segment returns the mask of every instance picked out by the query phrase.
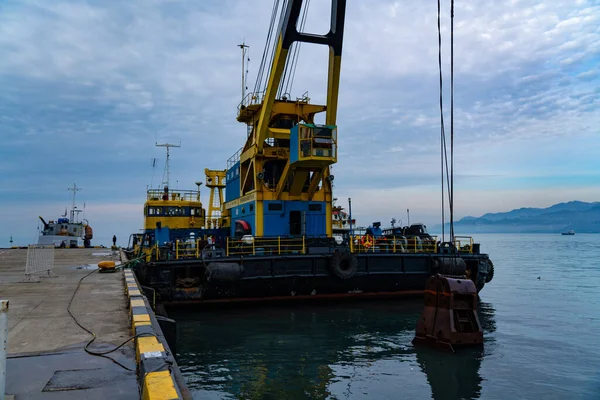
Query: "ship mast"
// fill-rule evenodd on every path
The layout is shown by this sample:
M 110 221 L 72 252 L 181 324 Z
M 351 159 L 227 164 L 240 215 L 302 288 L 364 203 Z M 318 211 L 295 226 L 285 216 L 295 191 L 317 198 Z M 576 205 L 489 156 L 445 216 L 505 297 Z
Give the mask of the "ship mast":
M 81 188 L 77 188 L 76 184 L 74 183 L 73 187 L 71 188 L 66 189 L 73 192 L 73 194 L 72 207 L 70 213 L 70 222 L 75 222 L 75 204 L 76 192 L 82 190 Z
M 245 85 L 245 79 L 248 72 L 245 66 L 246 56 L 249 46 L 244 43 L 246 42 L 242 43 L 237 46 L 240 47 L 242 55 L 242 78 L 241 82 L 242 86 L 242 104 L 243 104 L 246 94 L 245 92 L 247 88 Z M 249 59 L 248 57 L 248 61 L 249 63 Z
M 178 148 L 182 146 L 180 145 L 173 144 L 167 143 L 161 144 L 155 143 L 156 148 L 157 147 L 165 147 L 167 155 L 166 156 L 165 173 L 163 177 L 163 181 L 162 183 L 163 187 L 169 187 L 170 174 L 169 165 L 170 157 L 170 153 L 169 149 L 172 147 L 176 147 Z

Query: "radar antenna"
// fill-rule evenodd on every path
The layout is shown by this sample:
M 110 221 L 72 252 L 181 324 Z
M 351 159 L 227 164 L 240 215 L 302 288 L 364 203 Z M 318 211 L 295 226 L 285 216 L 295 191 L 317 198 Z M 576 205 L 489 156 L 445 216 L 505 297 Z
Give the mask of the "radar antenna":
M 178 145 L 174 144 L 167 143 L 161 144 L 155 143 L 156 148 L 157 147 L 165 147 L 166 149 L 166 155 L 165 172 L 163 176 L 163 180 L 162 185 L 169 188 L 170 171 L 169 169 L 170 153 L 169 149 L 172 147 L 176 147 L 177 148 L 181 147 L 181 144 Z

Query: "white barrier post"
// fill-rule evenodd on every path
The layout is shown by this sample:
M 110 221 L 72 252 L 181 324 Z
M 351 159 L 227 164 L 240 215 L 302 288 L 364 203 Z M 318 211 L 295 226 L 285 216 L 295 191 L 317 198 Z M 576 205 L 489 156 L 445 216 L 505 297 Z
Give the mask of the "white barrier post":
M 42 277 L 56 277 L 53 271 L 54 263 L 54 245 L 47 246 L 45 245 L 29 245 L 28 248 L 25 272 L 25 278 L 20 282 L 39 282 L 39 280 L 32 275 L 44 271 L 47 273 Z
M 0 300 L 0 341 L 2 342 L 2 346 L 0 349 L 0 399 L 4 399 L 5 393 L 6 371 L 7 340 L 8 336 L 8 312 L 9 300 Z

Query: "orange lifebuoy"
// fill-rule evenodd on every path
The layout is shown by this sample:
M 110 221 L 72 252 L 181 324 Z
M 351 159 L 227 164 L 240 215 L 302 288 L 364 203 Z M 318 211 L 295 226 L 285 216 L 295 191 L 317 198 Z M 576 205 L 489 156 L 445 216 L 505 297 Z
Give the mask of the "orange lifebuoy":
M 365 248 L 369 248 L 373 245 L 373 241 L 371 236 L 369 235 L 364 235 L 361 240 L 362 244 Z

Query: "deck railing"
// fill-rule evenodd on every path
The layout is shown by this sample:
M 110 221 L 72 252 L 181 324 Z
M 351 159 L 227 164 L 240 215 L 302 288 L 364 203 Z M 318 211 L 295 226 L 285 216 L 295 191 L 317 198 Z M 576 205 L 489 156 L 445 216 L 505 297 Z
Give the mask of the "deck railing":
M 251 238 L 233 239 L 227 237 L 226 244 L 226 255 L 275 255 L 306 254 L 306 244 L 305 237 L 297 238 L 278 237 L 266 238 Z
M 198 192 L 190 190 L 168 190 L 168 197 L 165 198 L 165 200 L 174 201 L 187 201 L 189 202 L 198 201 Z M 151 189 L 147 191 L 147 200 L 155 201 L 162 200 L 165 193 L 163 190 L 157 189 Z
M 225 256 L 248 255 L 257 256 L 307 254 L 307 243 L 305 237 L 290 238 L 286 237 L 271 237 L 265 238 L 245 237 L 241 239 L 227 238 L 224 247 L 214 244 L 203 238 L 193 241 L 176 241 L 173 246 L 169 247 L 155 245 L 143 249 L 147 261 L 168 260 L 198 259 L 202 257 L 203 251 L 216 249 L 223 252 Z M 386 237 L 375 237 L 371 235 L 350 235 L 349 248 L 351 253 L 433 253 L 444 252 L 444 248 L 439 248 L 438 237 L 425 238 L 400 236 Z M 471 236 L 455 236 L 454 245 L 459 253 L 473 254 L 474 244 Z
M 429 240 L 416 237 L 395 236 L 391 237 L 375 237 L 371 235 L 356 235 L 351 237 L 350 244 L 350 250 L 354 253 L 375 253 L 379 252 L 394 253 L 437 253 L 437 237 L 433 237 Z
M 350 244 L 350 251 L 354 253 L 438 253 L 438 239 L 435 235 L 430 238 L 408 237 L 404 236 L 380 237 L 375 237 L 371 235 L 356 235 L 351 237 Z M 454 245 L 459 252 L 473 254 L 473 241 L 472 237 L 466 236 L 455 236 Z
M 472 237 L 468 236 L 455 236 L 454 239 L 454 246 L 462 252 L 467 252 L 470 254 L 474 253 L 473 252 L 473 248 L 474 242 Z

